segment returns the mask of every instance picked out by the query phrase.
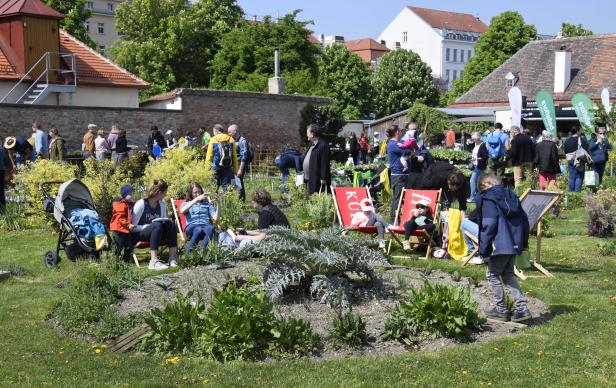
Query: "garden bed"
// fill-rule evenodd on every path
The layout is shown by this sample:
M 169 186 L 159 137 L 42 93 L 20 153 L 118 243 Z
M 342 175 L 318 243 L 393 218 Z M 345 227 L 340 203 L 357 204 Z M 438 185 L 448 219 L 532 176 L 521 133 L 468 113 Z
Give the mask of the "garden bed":
M 491 294 L 485 280 L 479 282 L 463 277 L 457 282 L 448 274 L 441 271 L 425 271 L 409 268 L 396 268 L 382 271 L 383 290 L 378 293 L 367 289 L 363 299 L 355 301 L 352 306 L 353 313 L 359 314 L 366 322 L 368 342 L 359 348 L 341 347 L 337 348 L 326 342 L 322 351 L 313 357 L 323 359 L 367 355 L 388 355 L 401 353 L 410 349 L 419 350 L 445 348 L 462 344 L 451 338 L 422 339 L 409 348 L 398 341 L 386 341 L 382 339 L 385 319 L 400 299 L 407 298 L 407 292 L 412 288 L 420 288 L 425 280 L 450 286 L 461 286 L 470 288 L 472 299 L 477 303 L 481 312 L 491 304 Z M 156 307 L 163 308 L 164 302 L 173 301 L 178 292 L 183 293 L 193 290 L 202 297 L 207 306 L 212 298 L 212 288 L 221 289 L 231 278 L 238 277 L 260 279 L 265 268 L 255 262 L 239 262 L 236 267 L 218 270 L 201 267 L 191 268 L 146 279 L 139 290 L 129 289 L 124 291 L 123 299 L 116 307 L 117 314 L 124 315 L 137 312 L 145 312 Z M 274 311 L 278 316 L 300 318 L 309 322 L 316 333 L 325 339 L 328 334 L 328 329 L 336 314 L 332 308 L 315 300 L 308 295 L 295 293 L 287 296 L 279 303 L 275 304 Z M 473 334 L 469 342 L 483 342 L 524 329 L 523 325 L 488 321 L 482 325 L 482 330 Z M 529 306 L 534 318 L 527 323 L 531 326 L 542 324 L 551 318 L 551 313 L 540 299 L 528 297 Z

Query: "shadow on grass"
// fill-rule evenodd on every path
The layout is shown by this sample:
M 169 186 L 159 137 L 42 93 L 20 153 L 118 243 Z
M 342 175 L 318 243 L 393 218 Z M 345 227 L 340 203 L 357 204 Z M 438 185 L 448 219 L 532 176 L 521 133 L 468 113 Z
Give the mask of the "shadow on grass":
M 557 304 L 558 305 L 553 305 L 549 306 L 551 313 L 555 316 L 559 315 L 564 314 L 574 313 L 579 311 L 579 309 L 573 305 Z
M 551 272 L 554 272 L 575 274 L 591 272 L 597 272 L 597 269 L 584 268 L 580 267 L 576 267 L 568 265 L 556 264 L 549 264 L 546 269 Z

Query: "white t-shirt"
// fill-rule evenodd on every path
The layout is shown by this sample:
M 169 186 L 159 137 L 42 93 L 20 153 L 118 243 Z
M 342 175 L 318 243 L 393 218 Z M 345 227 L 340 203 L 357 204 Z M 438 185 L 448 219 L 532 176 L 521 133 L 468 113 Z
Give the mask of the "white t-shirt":
M 351 222 L 351 226 L 357 227 L 359 226 L 361 227 L 369 225 L 373 225 L 375 221 L 375 216 L 374 212 L 372 212 L 367 215 L 364 212 L 360 211 L 353 214 Z
M 479 145 L 475 145 L 472 152 L 472 160 L 474 164 L 477 164 L 478 160 L 478 152 L 481 145 L 480 143 Z

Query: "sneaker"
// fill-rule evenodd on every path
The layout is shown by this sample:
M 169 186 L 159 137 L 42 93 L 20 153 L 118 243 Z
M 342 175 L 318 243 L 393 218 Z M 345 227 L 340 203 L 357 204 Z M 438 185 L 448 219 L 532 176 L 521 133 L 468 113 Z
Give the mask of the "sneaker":
M 525 309 L 520 311 L 515 311 L 512 316 L 511 319 L 512 322 L 520 322 L 528 320 L 532 318 L 532 316 L 529 310 Z
M 169 267 L 174 268 L 178 267 L 177 260 L 173 259 L 169 261 Z
M 159 261 L 154 261 L 156 262 L 150 262 L 149 267 L 147 267 L 151 270 L 156 270 L 156 271 L 160 270 L 164 270 L 169 268 L 169 266 Z
M 500 312 L 495 309 L 497 308 L 493 308 L 490 310 L 486 311 L 486 314 L 488 318 L 499 321 L 506 322 L 510 320 L 510 317 L 508 312 Z
M 484 263 L 483 259 L 479 256 L 474 256 L 469 260 L 468 264 L 477 265 L 483 265 Z
M 386 244 L 384 240 L 380 240 L 378 244 L 379 249 L 384 249 L 386 248 Z
M 409 251 L 411 250 L 410 243 L 408 240 L 404 240 L 406 241 L 403 241 L 403 250 L 405 251 Z

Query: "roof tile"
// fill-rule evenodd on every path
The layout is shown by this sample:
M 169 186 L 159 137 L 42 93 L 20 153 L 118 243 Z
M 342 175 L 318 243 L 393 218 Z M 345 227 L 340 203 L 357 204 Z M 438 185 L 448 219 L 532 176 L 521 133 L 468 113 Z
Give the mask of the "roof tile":
M 482 33 L 488 29 L 488 26 L 476 17 L 470 14 L 445 11 L 409 6 L 408 8 L 429 24 L 432 28 L 443 28 L 451 30 Z
M 15 15 L 20 14 L 34 15 L 52 18 L 63 19 L 64 15 L 38 0 L 0 0 L 0 17 Z

